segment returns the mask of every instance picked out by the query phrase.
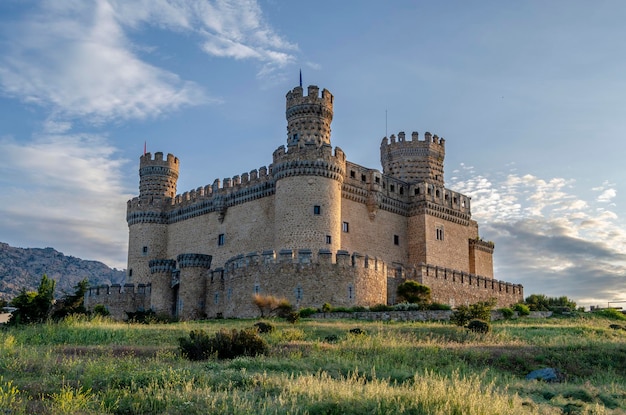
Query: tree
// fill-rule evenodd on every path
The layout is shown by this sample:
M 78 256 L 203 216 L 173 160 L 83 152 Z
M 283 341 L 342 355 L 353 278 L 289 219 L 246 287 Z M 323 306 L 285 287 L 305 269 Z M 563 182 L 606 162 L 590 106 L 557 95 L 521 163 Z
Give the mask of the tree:
M 464 326 L 472 320 L 476 319 L 488 322 L 491 320 L 491 312 L 497 303 L 497 299 L 493 298 L 491 300 L 474 303 L 468 306 L 462 305 L 456 308 L 456 309 L 450 317 L 451 322 L 459 326 Z
M 548 297 L 543 294 L 533 294 L 526 298 L 525 302 L 531 311 L 552 311 L 575 310 L 577 304 L 566 296 L 556 297 Z
M 85 278 L 74 286 L 74 294 L 68 294 L 66 293 L 62 299 L 56 303 L 56 307 L 52 314 L 53 319 L 60 319 L 68 315 L 75 314 L 86 314 L 87 310 L 84 306 L 84 297 L 89 285 L 89 281 Z
M 18 309 L 13 312 L 9 324 L 21 324 L 37 323 L 45 321 L 48 317 L 52 307 L 54 299 L 54 291 L 56 282 L 48 277 L 45 273 L 42 278 L 37 292 L 29 292 L 23 289 L 19 295 L 13 299 L 11 304 Z
M 425 305 L 430 302 L 430 298 L 431 292 L 430 288 L 415 281 L 411 280 L 408 280 L 398 286 L 397 291 L 398 296 L 410 303 Z

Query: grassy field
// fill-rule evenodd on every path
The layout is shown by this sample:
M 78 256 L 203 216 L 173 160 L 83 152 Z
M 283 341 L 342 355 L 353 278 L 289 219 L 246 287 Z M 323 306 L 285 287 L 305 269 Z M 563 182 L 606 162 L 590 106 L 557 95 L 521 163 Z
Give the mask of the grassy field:
M 270 345 L 270 353 L 264 356 L 194 362 L 184 359 L 178 351 L 178 339 L 198 329 L 213 333 L 223 328 L 248 328 L 255 320 L 222 320 L 166 324 L 132 325 L 104 320 L 71 318 L 61 323 L 3 329 L 0 333 L 0 414 L 199 414 L 216 413 L 241 414 L 516 414 L 626 414 L 626 331 L 608 328 L 614 321 L 582 314 L 569 318 L 525 319 L 495 322 L 491 333 L 479 335 L 449 324 L 437 323 L 369 322 L 350 320 L 303 320 L 296 325 L 274 320 L 275 332 L 262 335 Z M 555 384 L 525 380 L 526 373 L 542 367 L 556 367 L 566 375 L 566 382 Z M 349 335 L 349 330 L 358 327 L 366 332 L 361 335 Z M 334 335 L 338 340 L 329 343 L 326 338 Z

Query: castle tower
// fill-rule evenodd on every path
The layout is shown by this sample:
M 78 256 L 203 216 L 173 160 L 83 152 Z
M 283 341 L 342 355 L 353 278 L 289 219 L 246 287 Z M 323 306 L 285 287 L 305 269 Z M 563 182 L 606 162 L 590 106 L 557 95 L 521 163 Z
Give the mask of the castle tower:
M 190 320 L 202 318 L 205 314 L 205 302 L 206 282 L 208 271 L 211 267 L 212 255 L 194 254 L 181 254 L 177 256 L 177 262 L 180 269 L 180 275 L 178 293 L 177 310 L 176 315 L 183 320 Z
M 139 197 L 129 200 L 127 208 L 127 221 L 129 228 L 128 270 L 127 281 L 131 283 L 151 283 L 151 275 L 149 271 L 149 260 L 167 257 L 167 218 L 165 213 L 173 198 L 176 194 L 176 188 L 179 170 L 179 160 L 169 153 L 164 161 L 163 152 L 156 152 L 153 157 L 149 152 L 140 157 L 139 176 Z
M 151 277 L 151 301 L 150 305 L 153 312 L 160 314 L 174 315 L 175 297 L 175 292 L 171 287 L 173 273 L 176 265 L 176 261 L 168 259 L 154 259 L 149 261 L 149 270 Z
M 140 197 L 171 198 L 175 197 L 176 193 L 176 188 L 179 172 L 179 159 L 168 153 L 166 160 L 163 160 L 163 152 L 156 152 L 153 159 L 149 152 L 140 157 L 140 167 L 139 171 L 140 179 L 139 191 Z
M 418 132 L 413 132 L 410 140 L 406 140 L 405 132 L 399 132 L 397 140 L 394 134 L 389 138 L 383 137 L 380 150 L 383 173 L 410 183 L 425 182 L 440 186 L 444 186 L 444 172 L 445 140 L 428 132 L 424 133 L 424 140 L 419 140 Z
M 281 146 L 274 152 L 271 172 L 275 181 L 275 195 L 274 246 L 278 249 L 311 249 L 314 253 L 324 248 L 335 252 L 341 248 L 341 190 L 345 172 L 345 154 L 337 147 L 334 152 L 330 144 L 330 126 L 333 114 L 333 95 L 325 88 L 320 96 L 318 86 L 308 86 L 308 96 L 303 96 L 303 87 L 296 87 L 286 95 L 287 147 Z
M 308 95 L 303 97 L 303 88 L 300 86 L 287 93 L 286 98 L 286 107 L 287 129 L 288 138 L 287 143 L 288 147 L 297 146 L 301 146 L 305 144 L 314 144 L 319 147 L 323 144 L 330 144 L 330 135 L 331 131 L 330 126 L 333 116 L 333 95 L 325 88 L 319 97 L 319 88 L 312 85 L 308 87 Z

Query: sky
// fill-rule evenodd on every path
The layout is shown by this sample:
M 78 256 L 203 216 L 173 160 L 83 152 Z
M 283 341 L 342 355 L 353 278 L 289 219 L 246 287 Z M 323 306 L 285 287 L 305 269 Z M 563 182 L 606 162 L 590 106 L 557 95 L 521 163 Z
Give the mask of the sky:
M 19 247 L 53 247 L 68 255 L 100 261 L 120 269 L 126 268 L 128 228 L 125 221 L 126 201 L 138 194 L 138 164 L 142 151 L 172 153 L 180 159 L 179 193 L 271 164 L 273 150 L 286 143 L 285 94 L 299 83 L 300 69 L 305 87 L 311 84 L 331 90 L 335 98 L 331 143 L 342 148 L 351 162 L 381 170 L 379 148 L 384 135 L 429 131 L 446 139 L 445 186 L 472 197 L 472 213 L 483 238 L 495 242 L 494 272 L 497 279 L 524 284 L 525 295 L 568 296 L 581 306 L 602 305 L 626 299 L 626 185 L 624 175 L 626 116 L 626 2 L 565 0 L 512 2 L 490 1 L 319 0 L 314 2 L 267 0 L 1 0 L 0 17 L 0 241 Z

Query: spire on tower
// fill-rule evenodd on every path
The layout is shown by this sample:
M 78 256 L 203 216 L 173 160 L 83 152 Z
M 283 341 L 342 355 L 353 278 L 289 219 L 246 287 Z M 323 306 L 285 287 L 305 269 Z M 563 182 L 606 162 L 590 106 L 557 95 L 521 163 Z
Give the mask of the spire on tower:
M 302 72 L 300 68 L 299 79 L 299 86 L 302 87 Z

